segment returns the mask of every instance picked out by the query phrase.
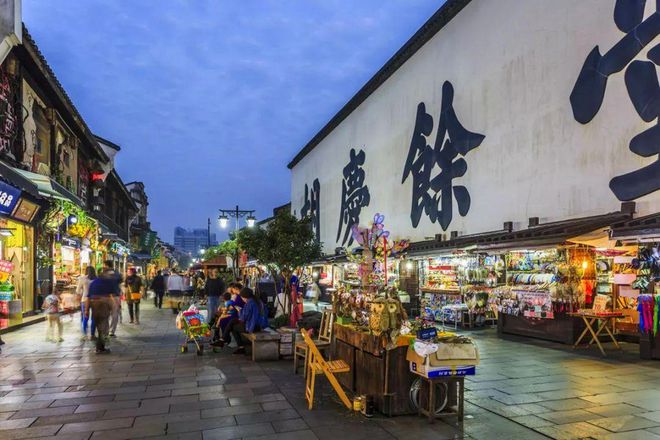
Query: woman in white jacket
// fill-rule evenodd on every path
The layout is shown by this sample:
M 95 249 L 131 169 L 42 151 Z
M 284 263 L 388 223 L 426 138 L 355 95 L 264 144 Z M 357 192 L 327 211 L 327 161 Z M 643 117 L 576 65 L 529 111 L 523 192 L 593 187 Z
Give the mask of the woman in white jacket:
M 95 269 L 91 266 L 86 267 L 85 275 L 80 275 L 77 286 L 77 292 L 81 297 L 81 322 L 82 338 L 87 339 L 87 330 L 89 321 L 91 318 L 91 338 L 95 339 L 95 324 L 93 315 L 85 313 L 86 301 L 89 294 L 89 287 L 92 281 L 97 278 Z

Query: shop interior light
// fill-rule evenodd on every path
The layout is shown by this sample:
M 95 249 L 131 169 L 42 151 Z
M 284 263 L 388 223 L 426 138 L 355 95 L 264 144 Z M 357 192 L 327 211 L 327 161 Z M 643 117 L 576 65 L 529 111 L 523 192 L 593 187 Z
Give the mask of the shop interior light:
M 13 236 L 13 229 L 9 228 L 0 228 L 0 236 L 3 236 L 8 237 Z
M 412 260 L 407 260 L 406 264 L 406 268 L 409 270 L 412 270 L 414 266 L 414 264 Z
M 255 217 L 251 215 L 247 217 L 246 222 L 248 227 L 252 227 L 256 224 L 255 223 L 256 220 Z
M 581 265 L 583 270 L 586 270 L 588 267 L 588 262 L 587 260 L 583 260 Z
M 77 216 L 72 214 L 68 218 L 68 223 L 72 225 L 74 225 L 78 223 L 78 219 Z
M 223 214 L 219 218 L 219 223 L 221 228 L 226 228 L 228 224 L 228 220 L 229 220 L 227 216 Z
M 313 275 L 314 278 L 318 278 L 319 277 L 319 273 L 318 271 L 314 271 L 312 275 Z

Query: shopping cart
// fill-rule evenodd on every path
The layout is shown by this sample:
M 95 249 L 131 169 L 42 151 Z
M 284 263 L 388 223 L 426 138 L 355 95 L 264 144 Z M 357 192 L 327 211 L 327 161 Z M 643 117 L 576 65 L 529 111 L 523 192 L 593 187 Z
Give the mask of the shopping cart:
M 185 335 L 185 340 L 180 347 L 181 353 L 187 353 L 189 344 L 195 344 L 197 355 L 202 355 L 204 351 L 204 344 L 211 335 L 211 331 L 204 318 L 200 313 L 198 309 L 193 304 L 189 309 L 179 313 L 176 321 L 177 327 L 183 331 Z

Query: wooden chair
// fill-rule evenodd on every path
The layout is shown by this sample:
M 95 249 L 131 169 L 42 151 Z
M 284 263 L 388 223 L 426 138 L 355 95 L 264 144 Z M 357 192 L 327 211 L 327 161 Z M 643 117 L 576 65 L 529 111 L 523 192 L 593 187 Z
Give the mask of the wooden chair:
M 313 408 L 314 393 L 315 387 L 315 377 L 320 374 L 324 374 L 343 403 L 348 409 L 352 409 L 352 404 L 345 392 L 334 375 L 336 373 L 345 373 L 350 371 L 349 365 L 343 360 L 326 361 L 315 344 L 304 329 L 301 332 L 304 342 L 307 346 L 308 354 L 305 365 L 306 377 L 305 393 L 309 410 Z
M 319 335 L 317 339 L 313 341 L 317 348 L 322 351 L 325 351 L 330 345 L 332 334 L 332 329 L 334 318 L 334 313 L 326 308 L 323 312 L 321 320 Z M 299 366 L 299 359 L 303 359 L 303 365 L 307 365 L 307 359 L 308 353 L 307 344 L 303 341 L 298 341 L 295 343 L 293 360 L 294 374 L 297 374 Z M 305 378 L 307 373 L 305 369 L 304 371 Z

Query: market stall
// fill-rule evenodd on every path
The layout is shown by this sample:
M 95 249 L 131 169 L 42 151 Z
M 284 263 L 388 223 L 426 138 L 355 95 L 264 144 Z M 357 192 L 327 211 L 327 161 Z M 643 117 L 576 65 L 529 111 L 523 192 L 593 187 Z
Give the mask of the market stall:
M 339 287 L 333 298 L 333 310 L 337 317 L 333 330 L 331 357 L 345 362 L 351 369 L 336 376 L 344 387 L 357 395 L 369 396 L 376 410 L 388 416 L 414 413 L 418 411 L 418 401 L 411 401 L 411 394 L 418 373 L 423 373 L 424 362 L 413 368 L 409 355 L 409 347 L 415 342 L 418 331 L 433 325 L 420 319 L 410 322 L 400 299 L 408 293 L 401 293 L 395 283 L 390 284 L 388 260 L 392 261 L 404 253 L 408 245 L 406 241 L 389 240 L 389 232 L 384 230 L 382 216 L 377 215 L 371 228 L 357 228 L 354 232 L 354 239 L 363 248 L 358 258 L 352 258 L 350 262 L 356 267 Z

